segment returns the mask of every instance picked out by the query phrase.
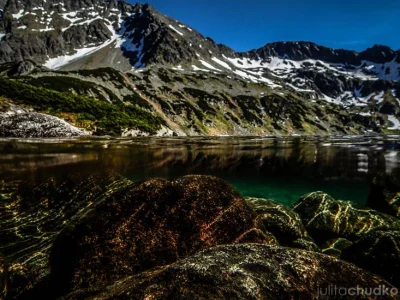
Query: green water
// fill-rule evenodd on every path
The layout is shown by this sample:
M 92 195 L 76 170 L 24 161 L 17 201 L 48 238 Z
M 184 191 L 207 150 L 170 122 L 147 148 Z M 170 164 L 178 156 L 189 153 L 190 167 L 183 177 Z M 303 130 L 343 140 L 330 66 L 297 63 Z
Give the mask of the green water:
M 370 182 L 377 173 L 382 172 L 396 176 L 400 173 L 400 154 L 399 137 L 340 137 L 336 138 L 297 137 L 291 138 L 174 138 L 165 139 L 147 138 L 126 140 L 119 139 L 51 140 L 0 140 L 0 180 L 32 180 L 39 184 L 50 177 L 72 173 L 115 172 L 135 181 L 144 180 L 154 177 L 160 177 L 170 179 L 189 174 L 200 174 L 217 176 L 228 181 L 244 196 L 267 198 L 289 205 L 298 200 L 301 196 L 314 191 L 324 191 L 338 199 L 350 200 L 361 205 L 365 203 L 368 195 Z
M 308 193 L 316 191 L 323 191 L 338 199 L 349 200 L 362 205 L 364 204 L 368 196 L 368 192 L 369 188 L 367 183 L 362 181 L 353 181 L 349 182 L 344 180 L 340 181 L 316 181 L 297 179 L 290 180 L 272 179 L 266 181 L 262 180 L 254 180 L 250 182 L 238 179 L 227 180 L 244 196 L 265 198 L 274 200 L 287 205 L 290 205 L 297 201 L 300 197 Z

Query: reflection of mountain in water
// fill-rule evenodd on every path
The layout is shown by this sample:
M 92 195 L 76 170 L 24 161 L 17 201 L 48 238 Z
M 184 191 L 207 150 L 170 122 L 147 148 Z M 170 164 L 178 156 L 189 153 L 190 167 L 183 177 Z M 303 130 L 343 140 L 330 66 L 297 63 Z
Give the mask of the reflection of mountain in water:
M 37 170 L 43 168 L 55 167 L 70 164 L 76 164 L 85 161 L 91 161 L 99 159 L 96 153 L 77 154 L 61 153 L 54 153 L 56 154 L 24 155 L 12 155 L 14 154 L 3 155 L 0 160 L 1 164 L 0 174 L 6 172 L 17 172 L 17 173 Z
M 18 143 L 4 142 L 0 144 L 0 178 L 26 178 L 39 173 L 43 176 L 50 176 L 67 172 L 97 171 L 101 170 L 116 171 L 134 179 L 142 179 L 155 176 L 172 177 L 193 173 L 221 175 L 225 174 L 263 178 L 311 178 L 321 180 L 371 177 L 379 172 L 384 172 L 395 175 L 400 166 L 399 150 L 398 142 L 369 139 L 359 139 L 353 140 L 343 139 L 319 140 L 308 138 L 235 139 L 226 138 L 222 139 L 140 139 L 131 141 L 125 140 L 99 140 L 57 143 Z

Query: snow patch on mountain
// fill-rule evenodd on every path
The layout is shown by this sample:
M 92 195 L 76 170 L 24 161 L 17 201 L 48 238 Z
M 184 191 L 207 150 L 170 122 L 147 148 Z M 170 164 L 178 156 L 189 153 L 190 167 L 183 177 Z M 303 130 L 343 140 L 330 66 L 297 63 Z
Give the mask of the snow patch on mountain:
M 51 58 L 45 62 L 44 66 L 50 69 L 58 69 L 63 66 L 85 56 L 89 55 L 97 51 L 106 46 L 107 43 L 104 44 L 97 47 L 90 47 L 86 48 L 76 49 L 74 54 L 55 57 L 56 58 Z
M 399 130 L 400 128 L 400 121 L 393 115 L 388 115 L 388 119 L 393 125 L 390 127 L 387 128 L 390 130 Z
M 379 104 L 384 101 L 384 91 L 382 91 L 374 97 L 374 101 L 375 100 L 377 104 Z
M 392 95 L 398 103 L 398 104 L 400 108 L 400 99 L 395 96 L 397 96 L 396 91 L 394 88 L 393 90 L 391 90 Z
M 192 65 L 192 67 L 195 72 L 200 71 L 206 72 L 210 72 L 210 70 L 200 68 L 195 65 Z
M 232 70 L 232 68 L 225 62 L 224 62 L 216 57 L 212 57 L 212 59 L 213 61 L 227 69 Z
M 76 22 L 83 19 L 75 18 L 77 12 L 65 14 L 65 17 L 75 22 L 62 30 L 64 31 L 69 29 L 70 27 L 78 25 L 86 25 L 96 20 L 102 20 L 107 28 L 112 34 L 110 38 L 102 44 L 95 46 L 89 46 L 78 49 L 75 49 L 75 53 L 48 59 L 45 63 L 44 66 L 50 69 L 57 69 L 72 62 L 81 58 L 92 54 L 115 42 L 114 48 L 120 48 L 124 51 L 131 52 L 137 52 L 138 60 L 133 67 L 136 68 L 144 67 L 144 64 L 140 61 L 143 56 L 144 38 L 141 39 L 138 43 L 134 43 L 130 37 L 131 32 L 128 32 L 121 14 L 118 14 L 119 29 L 116 31 L 110 21 L 97 15 L 93 14 L 94 18 L 88 20 Z
M 24 14 L 24 9 L 21 9 L 18 13 L 14 14 L 12 14 L 13 18 L 18 20 L 18 19 L 22 18 L 22 17 Z
M 170 28 L 177 33 L 182 36 L 184 36 L 184 34 L 171 25 L 169 25 L 169 29 Z
M 180 71 L 184 71 L 183 67 L 180 65 L 177 66 L 172 68 L 172 69 Z
M 328 101 L 326 102 L 332 103 L 346 107 L 353 106 L 362 107 L 366 107 L 370 101 L 376 97 L 380 97 L 385 92 L 381 91 L 377 96 L 376 93 L 372 93 L 368 96 L 362 97 L 360 93 L 361 89 L 360 90 L 356 90 L 353 92 L 349 91 L 345 91 L 337 97 L 335 98 L 330 97 L 326 95 L 323 95 L 323 100 Z
M 110 39 L 98 46 L 92 47 L 86 47 L 78 49 L 75 49 L 76 52 L 72 54 L 56 57 L 54 58 L 50 58 L 42 65 L 50 69 L 58 69 L 63 66 L 83 57 L 87 56 L 94 53 L 103 48 L 111 44 L 121 37 L 115 31 L 111 24 L 107 25 L 109 31 L 113 33 Z
M 203 60 L 199 60 L 202 65 L 209 69 L 216 70 L 214 71 L 222 72 L 222 71 L 216 68 L 207 62 Z
M 272 57 L 264 60 L 260 59 L 256 60 L 244 57 L 245 58 L 231 58 L 224 56 L 224 58 L 236 67 L 242 69 L 266 69 L 272 71 L 272 74 L 280 78 L 286 78 L 295 71 L 301 69 L 312 69 L 321 73 L 328 71 L 332 71 L 338 75 L 343 75 L 349 78 L 355 78 L 363 80 L 376 80 L 380 79 L 387 80 L 400 80 L 400 64 L 396 62 L 396 58 L 390 62 L 382 64 L 373 63 L 368 61 L 363 61 L 361 65 L 357 66 L 338 64 L 328 63 L 318 60 L 309 59 L 300 61 L 291 60 L 287 58 L 277 57 Z
M 392 61 L 381 64 L 367 61 L 363 61 L 362 64 L 358 68 L 366 70 L 368 70 L 375 73 L 377 79 L 388 80 L 392 80 L 396 81 L 400 80 L 400 64 L 396 62 L 397 58 L 397 55 Z
M 257 78 L 254 76 L 249 74 L 244 71 L 240 70 L 236 70 L 232 72 L 236 73 L 235 74 L 245 79 L 246 79 L 250 80 L 254 82 L 258 82 Z

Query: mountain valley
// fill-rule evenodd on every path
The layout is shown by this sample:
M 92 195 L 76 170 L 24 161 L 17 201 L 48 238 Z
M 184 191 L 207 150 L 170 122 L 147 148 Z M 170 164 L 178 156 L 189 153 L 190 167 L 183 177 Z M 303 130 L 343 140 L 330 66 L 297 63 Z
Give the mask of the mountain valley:
M 131 4 L 121 1 L 91 0 L 83 1 L 61 0 L 10 0 L 0 2 L 0 69 L 2 85 L 0 90 L 3 101 L 3 116 L 13 115 L 17 111 L 30 110 L 58 117 L 83 130 L 88 134 L 121 136 L 160 135 L 199 135 L 218 136 L 223 135 L 354 134 L 392 134 L 400 131 L 400 52 L 385 46 L 376 45 L 362 52 L 331 49 L 308 42 L 275 42 L 247 52 L 237 52 L 202 35 L 193 28 L 162 14 L 149 5 Z M 51 95 L 51 101 L 32 100 L 25 90 L 40 90 L 41 94 Z M 7 111 L 7 103 L 21 106 L 21 110 Z M 92 103 L 89 105 L 73 105 L 63 98 L 71 98 L 73 102 Z M 7 130 L 0 130 L 0 135 L 7 136 Z M 106 111 L 112 111 L 113 118 L 108 117 Z M 98 113 L 97 105 L 102 107 Z

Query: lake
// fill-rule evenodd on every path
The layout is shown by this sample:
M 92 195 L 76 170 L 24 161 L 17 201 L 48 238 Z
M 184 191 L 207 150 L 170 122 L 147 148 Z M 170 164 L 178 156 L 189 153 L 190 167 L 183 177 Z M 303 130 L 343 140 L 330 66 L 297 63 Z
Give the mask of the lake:
M 400 136 L 347 136 L 343 137 L 288 137 L 242 138 L 230 137 L 208 138 L 201 137 L 191 138 L 145 138 L 125 139 L 101 138 L 36 140 L 32 139 L 0 139 L 0 181 L 16 181 L 22 184 L 26 181 L 33 181 L 38 184 L 45 181 L 50 177 L 76 173 L 115 172 L 135 181 L 139 181 L 155 177 L 174 178 L 189 174 L 202 174 L 213 175 L 227 180 L 244 196 L 267 198 L 289 205 L 298 200 L 304 194 L 318 190 L 325 191 L 335 198 L 352 201 L 364 205 L 368 196 L 370 180 L 381 171 L 394 176 L 400 176 Z

